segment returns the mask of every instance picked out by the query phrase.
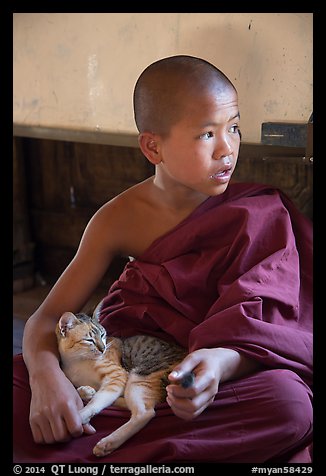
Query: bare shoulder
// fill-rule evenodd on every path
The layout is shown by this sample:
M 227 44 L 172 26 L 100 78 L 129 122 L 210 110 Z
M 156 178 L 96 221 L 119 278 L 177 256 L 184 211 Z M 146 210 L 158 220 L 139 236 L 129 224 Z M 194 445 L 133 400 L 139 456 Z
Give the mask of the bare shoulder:
M 184 219 L 193 209 L 196 204 L 191 203 L 190 206 L 183 207 L 169 207 L 164 193 L 162 194 L 158 187 L 154 185 L 154 177 L 150 178 L 130 188 L 108 202 L 100 208 L 91 221 L 94 231 L 93 235 L 97 241 L 97 246 L 107 250 L 112 255 L 132 256 L 138 257 L 158 238 L 170 230 Z
M 148 205 L 149 201 L 148 196 L 148 191 L 152 178 L 151 178 L 129 188 L 106 203 L 98 210 L 95 216 L 98 222 L 103 222 L 103 224 L 107 224 L 119 227 L 123 226 L 127 226 L 134 217 L 137 219 L 146 211 L 144 210 Z
M 95 214 L 90 221 L 88 228 L 93 231 L 88 232 L 97 236 L 100 241 L 104 240 L 110 248 L 112 253 L 116 255 L 126 255 L 131 254 L 134 250 L 132 245 L 136 239 L 141 242 L 142 236 L 141 232 L 144 219 L 148 214 L 151 207 L 148 198 L 148 190 L 151 185 L 152 177 L 128 189 L 103 205 Z

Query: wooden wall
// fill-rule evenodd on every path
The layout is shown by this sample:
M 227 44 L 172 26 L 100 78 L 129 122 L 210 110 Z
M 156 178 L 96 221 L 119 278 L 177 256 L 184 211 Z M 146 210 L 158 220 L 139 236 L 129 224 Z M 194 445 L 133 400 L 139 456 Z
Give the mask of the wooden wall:
M 153 167 L 137 148 L 24 138 L 14 138 L 14 180 L 14 254 L 17 258 L 13 268 L 17 270 L 23 260 L 28 261 L 30 271 L 31 260 L 33 260 L 34 273 L 38 273 L 48 282 L 53 282 L 65 268 L 74 255 L 86 224 L 97 209 L 105 202 L 129 187 L 152 175 L 154 171 Z M 312 218 L 312 163 L 307 159 L 303 159 L 305 151 L 301 149 L 242 144 L 237 168 L 234 176 L 235 180 L 268 183 L 278 186 L 290 196 L 303 212 Z M 103 286 L 107 287 L 116 277 L 125 262 L 116 259 L 104 279 Z M 24 257 L 18 250 L 30 250 Z
M 27 203 L 26 210 L 30 234 L 35 245 L 35 271 L 47 282 L 53 282 L 61 273 L 74 255 L 85 227 L 91 217 L 102 204 L 129 187 L 153 174 L 153 167 L 143 156 L 138 149 L 124 147 L 45 140 L 15 138 L 16 146 L 22 150 L 25 180 L 26 197 L 21 199 Z M 107 285 L 112 281 L 125 263 L 119 259 L 115 260 L 105 278 Z M 14 207 L 14 216 L 20 216 L 18 202 Z M 14 228 L 14 234 L 21 234 L 18 222 Z
M 302 212 L 312 220 L 313 216 L 313 154 L 312 147 L 309 142 L 309 151 L 307 143 L 307 149 L 292 147 L 271 146 L 256 144 L 242 144 L 240 150 L 238 162 L 233 178 L 238 181 L 247 182 L 263 183 L 272 185 L 279 188 L 288 195 Z
M 13 208 L 14 212 L 13 217 L 13 273 L 14 293 L 26 288 L 31 287 L 34 283 L 34 243 L 31 239 L 30 225 L 29 220 L 29 211 L 27 207 L 27 195 L 25 175 L 26 175 L 24 158 L 21 141 L 14 139 L 13 144 Z

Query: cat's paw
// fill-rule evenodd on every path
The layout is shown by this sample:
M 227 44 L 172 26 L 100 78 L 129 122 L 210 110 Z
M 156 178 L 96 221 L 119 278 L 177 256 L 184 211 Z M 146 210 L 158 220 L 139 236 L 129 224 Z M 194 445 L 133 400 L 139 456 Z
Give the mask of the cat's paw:
M 79 413 L 80 413 L 81 418 L 82 422 L 83 425 L 88 424 L 93 416 L 93 413 L 89 411 L 89 409 L 86 404 L 86 406 L 82 409 L 81 409 Z
M 105 437 L 98 442 L 93 449 L 93 454 L 98 457 L 102 457 L 114 451 L 119 445 L 118 445 L 109 437 Z
M 94 395 L 96 392 L 96 391 L 93 387 L 89 386 L 80 386 L 77 390 L 79 395 L 82 399 L 83 401 L 87 401 L 91 400 Z

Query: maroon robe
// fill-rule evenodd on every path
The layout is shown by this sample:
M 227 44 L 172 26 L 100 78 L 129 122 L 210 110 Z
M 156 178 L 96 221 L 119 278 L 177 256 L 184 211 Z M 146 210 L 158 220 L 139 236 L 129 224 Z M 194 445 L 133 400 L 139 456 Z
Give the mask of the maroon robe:
M 196 419 L 188 423 L 175 416 L 166 404 L 159 405 L 156 416 L 148 425 L 116 451 L 100 460 L 106 462 L 243 462 L 256 463 L 270 461 L 309 462 L 308 453 L 298 453 L 311 443 L 312 433 L 312 228 L 310 223 L 281 192 L 271 187 L 249 184 L 231 184 L 223 195 L 209 198 L 176 227 L 155 241 L 142 255 L 127 265 L 119 280 L 114 283 L 105 299 L 100 320 L 112 336 L 125 336 L 144 333 L 175 341 L 191 351 L 201 348 L 226 347 L 234 349 L 262 363 L 264 369 L 241 379 L 222 383 L 214 402 Z M 129 414 L 127 410 L 109 408 L 93 419 L 97 434 L 80 438 L 69 443 L 43 446 L 24 441 L 22 428 L 31 435 L 28 425 L 29 390 L 26 369 L 18 357 L 15 367 L 16 386 L 15 417 L 21 419 L 15 435 L 16 462 L 92 462 L 97 460 L 90 452 L 97 440 L 125 422 Z

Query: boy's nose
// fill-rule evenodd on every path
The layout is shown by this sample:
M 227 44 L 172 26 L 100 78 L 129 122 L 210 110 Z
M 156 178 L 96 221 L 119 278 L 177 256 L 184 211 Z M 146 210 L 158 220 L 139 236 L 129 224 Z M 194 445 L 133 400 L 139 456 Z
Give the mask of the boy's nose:
M 232 147 L 230 145 L 227 141 L 227 140 L 222 141 L 224 142 L 219 142 L 216 147 L 213 154 L 213 158 L 216 160 L 232 155 L 233 151 Z

